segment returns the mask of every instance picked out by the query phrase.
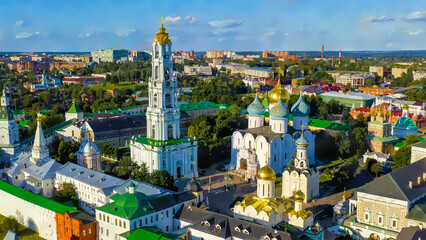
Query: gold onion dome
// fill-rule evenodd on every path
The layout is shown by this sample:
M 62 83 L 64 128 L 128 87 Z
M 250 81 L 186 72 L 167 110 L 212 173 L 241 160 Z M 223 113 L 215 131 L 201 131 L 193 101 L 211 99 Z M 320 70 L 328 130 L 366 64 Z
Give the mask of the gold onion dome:
M 171 41 L 168 34 L 165 30 L 163 23 L 163 19 L 162 21 L 160 29 L 159 27 L 159 32 L 157 33 L 156 34 L 154 41 L 156 43 L 162 44 L 164 43 L 166 44 L 171 42 Z
M 406 102 L 403 106 L 404 111 L 405 110 L 408 110 L 409 108 L 409 106 Z
M 304 201 L 305 197 L 305 195 L 300 189 L 294 193 L 294 200 L 300 202 Z
M 260 168 L 257 174 L 257 179 L 262 180 L 275 180 L 276 178 L 275 172 L 271 167 L 266 164 L 264 167 Z
M 269 104 L 275 105 L 279 100 L 281 98 L 282 103 L 285 104 L 290 100 L 290 95 L 280 83 L 280 80 L 278 80 L 278 82 L 274 89 L 271 90 L 268 95 L 268 100 Z

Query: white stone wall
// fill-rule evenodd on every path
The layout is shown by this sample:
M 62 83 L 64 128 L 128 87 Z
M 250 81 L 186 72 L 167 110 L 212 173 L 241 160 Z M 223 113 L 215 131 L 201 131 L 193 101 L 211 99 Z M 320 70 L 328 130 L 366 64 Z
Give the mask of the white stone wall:
M 417 161 L 426 157 L 426 148 L 422 148 L 414 146 L 412 146 L 411 153 L 411 163 L 413 163 Z
M 48 240 L 57 240 L 56 227 L 55 212 L 26 201 L 22 199 L 1 190 L 0 191 L 0 214 L 6 216 L 13 216 L 17 218 L 20 223 L 35 231 L 39 233 L 40 237 L 44 238 Z

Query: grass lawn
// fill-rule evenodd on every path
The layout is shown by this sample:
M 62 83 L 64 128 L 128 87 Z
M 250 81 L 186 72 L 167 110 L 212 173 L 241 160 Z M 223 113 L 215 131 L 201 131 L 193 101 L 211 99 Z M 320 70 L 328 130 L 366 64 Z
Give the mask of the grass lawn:
M 343 163 L 343 160 L 339 159 L 341 160 L 337 160 L 333 161 L 330 163 L 321 167 L 324 169 L 327 168 L 331 168 L 340 164 Z
M 99 89 L 104 89 L 102 90 L 106 91 L 111 88 L 124 89 L 129 89 L 134 90 L 138 85 L 138 84 L 130 82 L 122 82 L 118 84 L 106 84 L 104 87 L 101 83 L 101 85 L 91 86 L 90 89 L 95 90 L 95 91 Z
M 43 240 L 44 238 L 39 237 L 38 233 L 22 225 L 21 225 L 19 229 L 18 228 L 17 236 L 18 236 L 20 240 Z M 0 232 L 0 239 L 4 239 L 7 233 L 7 231 L 3 231 L 5 232 Z M 4 222 L 3 221 L 6 217 L 2 215 L 0 215 L 0 222 Z

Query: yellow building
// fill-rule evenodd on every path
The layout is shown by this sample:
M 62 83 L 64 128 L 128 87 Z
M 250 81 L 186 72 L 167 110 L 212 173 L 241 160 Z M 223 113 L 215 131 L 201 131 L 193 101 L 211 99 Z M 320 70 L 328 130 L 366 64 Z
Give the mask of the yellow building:
M 407 68 L 398 68 L 394 67 L 394 69 L 393 67 L 391 71 L 392 73 L 392 74 L 395 78 L 400 77 L 402 76 L 402 72 L 403 73 L 407 74 L 408 70 Z
M 382 77 L 384 76 L 384 67 L 382 66 L 370 66 L 369 68 L 369 72 L 374 73 L 378 73 L 376 74 Z
M 365 238 L 372 237 L 373 239 L 386 240 L 396 239 L 402 228 L 414 226 L 426 226 L 426 158 L 423 159 L 394 171 L 359 188 L 355 197 L 350 200 L 351 210 L 356 209 L 356 218 L 348 223 L 350 227 L 360 234 Z

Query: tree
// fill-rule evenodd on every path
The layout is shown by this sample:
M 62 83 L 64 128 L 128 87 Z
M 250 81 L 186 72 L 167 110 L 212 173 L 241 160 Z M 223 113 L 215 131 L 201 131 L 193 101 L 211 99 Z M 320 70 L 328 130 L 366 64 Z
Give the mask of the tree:
M 335 137 L 335 144 L 337 148 L 340 155 L 342 156 L 348 153 L 349 153 L 350 147 L 350 143 L 349 139 L 344 132 L 339 132 Z
M 374 173 L 375 173 L 377 179 L 378 174 L 381 172 L 382 166 L 381 164 L 376 162 L 377 163 L 374 163 L 371 167 L 371 172 Z
M 403 167 L 409 164 L 410 163 L 411 155 L 411 146 L 405 145 L 401 147 L 392 155 L 392 158 L 394 162 L 393 170 Z
M 368 133 L 366 128 L 364 127 L 354 127 L 349 133 L 349 138 L 351 145 L 351 153 L 353 154 L 357 153 L 358 154 L 363 154 L 365 151 L 367 147 L 366 142 L 366 137 Z
M 61 201 L 65 201 L 74 200 L 77 198 L 75 196 L 76 192 L 75 187 L 71 184 L 73 183 L 64 182 L 60 184 L 57 191 L 56 190 L 56 194 Z
M 406 140 L 404 141 L 406 145 L 409 145 L 410 146 L 415 143 L 420 141 L 417 136 L 418 135 L 412 134 L 408 135 L 406 135 Z
M 147 164 L 143 163 L 142 164 L 137 170 L 133 171 L 132 176 L 134 178 L 140 181 L 147 182 L 147 183 L 151 182 L 149 170 L 146 165 Z
M 132 175 L 133 171 L 137 170 L 139 169 L 139 165 L 136 162 L 132 161 L 130 157 L 124 157 L 113 170 L 116 175 L 123 178 L 128 179 Z
M 174 185 L 174 178 L 165 170 L 160 170 L 153 172 L 151 175 L 151 181 L 154 185 L 167 189 L 172 190 L 176 190 L 176 188 Z
M 1 226 L 4 231 L 6 231 L 10 230 L 16 233 L 18 230 L 20 226 L 20 224 L 17 219 L 13 216 L 8 216 L 10 217 L 7 217 L 2 221 Z
M 64 164 L 69 161 L 72 162 L 76 163 L 77 162 L 77 158 L 76 157 L 75 152 L 77 152 L 80 146 L 79 142 L 67 141 L 62 140 L 59 145 L 58 150 L 58 155 L 56 158 L 56 159 L 59 163 Z

